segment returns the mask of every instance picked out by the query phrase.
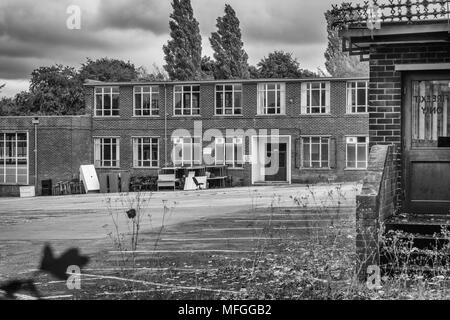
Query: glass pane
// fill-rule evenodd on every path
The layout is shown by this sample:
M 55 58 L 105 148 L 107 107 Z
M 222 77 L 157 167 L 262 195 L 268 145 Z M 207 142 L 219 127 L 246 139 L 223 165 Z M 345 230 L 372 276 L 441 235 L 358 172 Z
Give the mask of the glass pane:
M 438 141 L 439 137 L 448 137 L 448 125 L 449 123 L 448 106 L 450 99 L 450 80 L 434 81 L 412 81 L 413 88 L 412 97 L 412 147 L 438 147 Z
M 349 145 L 351 144 L 347 145 L 347 167 L 351 168 L 355 168 L 356 166 L 356 146 L 354 145 Z
M 320 91 L 316 90 L 313 90 L 312 93 L 312 104 L 310 105 L 315 106 L 320 106 Z

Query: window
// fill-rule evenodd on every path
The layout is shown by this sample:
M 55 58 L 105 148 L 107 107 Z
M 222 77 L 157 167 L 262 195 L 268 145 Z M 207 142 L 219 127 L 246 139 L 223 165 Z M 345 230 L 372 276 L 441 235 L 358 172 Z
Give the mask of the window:
M 231 167 L 243 167 L 244 162 L 243 155 L 244 149 L 243 138 L 235 137 L 229 137 L 225 138 L 215 138 L 215 161 L 216 165 L 228 165 Z
M 159 115 L 159 86 L 135 86 L 134 89 L 134 116 L 155 116 Z
M 302 102 L 301 100 L 302 108 L 302 114 L 326 114 L 330 113 L 330 82 L 310 82 L 308 83 L 302 83 Z
M 94 103 L 95 115 L 99 117 L 114 116 L 119 116 L 119 87 L 95 87 L 95 98 Z
M 347 113 L 366 113 L 368 104 L 368 81 L 352 81 L 347 83 Z
M 303 153 L 302 168 L 329 168 L 329 147 L 330 137 L 303 137 L 302 140 L 303 149 Z
M 138 138 L 133 138 L 133 166 L 137 168 L 155 168 L 159 167 L 159 138 L 143 137 Z
M 258 115 L 285 114 L 285 83 L 272 84 L 258 84 Z
M 196 115 L 200 115 L 200 85 L 188 85 L 186 86 L 175 86 L 174 89 L 175 113 L 175 115 L 189 115 L 187 116 Z
M 0 184 L 11 184 L 28 185 L 28 133 L 0 133 Z
M 202 147 L 201 138 L 184 137 L 184 138 L 173 138 L 174 148 L 173 161 L 175 166 L 179 165 L 183 166 L 188 165 L 190 166 L 195 165 L 200 165 L 202 162 Z
M 96 167 L 105 168 L 119 168 L 119 156 L 120 152 L 119 143 L 119 138 L 95 138 L 94 141 L 94 158 Z
M 348 169 L 367 169 L 368 149 L 368 137 L 346 137 L 346 165 Z
M 242 115 L 242 85 L 238 84 L 231 84 L 229 85 L 216 85 L 216 101 L 215 99 L 216 107 L 216 115 Z

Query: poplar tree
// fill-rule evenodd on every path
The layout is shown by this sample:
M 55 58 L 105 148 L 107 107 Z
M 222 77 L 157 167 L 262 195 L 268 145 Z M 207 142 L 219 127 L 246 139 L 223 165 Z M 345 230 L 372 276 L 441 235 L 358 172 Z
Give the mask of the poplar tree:
M 224 17 L 217 17 L 217 32 L 213 32 L 209 40 L 214 51 L 215 66 L 214 75 L 216 79 L 222 79 L 249 78 L 250 74 L 249 73 L 248 56 L 244 49 L 244 45 L 242 38 L 239 19 L 237 18 L 236 13 L 230 5 L 226 4 Z
M 171 38 L 163 48 L 166 64 L 164 68 L 167 72 L 171 80 L 194 80 L 201 77 L 202 41 L 198 22 L 194 17 L 193 11 L 190 0 L 173 0 L 172 4 L 173 10 L 170 16 L 171 19 L 169 23 Z

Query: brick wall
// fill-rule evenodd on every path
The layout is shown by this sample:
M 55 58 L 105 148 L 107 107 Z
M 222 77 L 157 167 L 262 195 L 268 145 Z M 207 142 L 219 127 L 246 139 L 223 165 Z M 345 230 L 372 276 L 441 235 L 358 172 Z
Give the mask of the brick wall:
M 357 206 L 356 220 L 357 224 L 357 232 L 356 247 L 360 265 L 359 273 L 361 278 L 364 279 L 366 275 L 367 266 L 372 265 L 379 265 L 379 240 L 381 226 L 384 221 L 394 214 L 395 210 L 395 203 L 398 173 L 395 156 L 395 149 L 394 145 L 374 145 L 371 150 L 368 169 L 365 177 L 361 194 L 356 198 Z
M 218 116 L 214 115 L 215 97 L 215 84 L 201 84 L 200 104 L 201 116 L 197 117 L 174 116 L 173 103 L 173 85 L 169 83 L 166 87 L 167 104 L 164 103 L 165 89 L 164 85 L 160 85 L 160 116 L 151 118 L 133 117 L 133 85 L 120 85 L 120 118 L 93 118 L 93 136 L 120 136 L 121 140 L 121 165 L 120 170 L 131 170 L 133 174 L 156 174 L 156 170 L 133 170 L 132 165 L 132 147 L 131 142 L 133 136 L 151 136 L 160 138 L 160 164 L 169 163 L 171 159 L 165 159 L 165 124 L 164 113 L 167 112 L 167 153 L 170 158 L 172 143 L 170 138 L 174 130 L 182 128 L 193 134 L 194 122 L 201 120 L 203 132 L 209 129 L 219 129 L 224 136 L 226 129 L 256 130 L 267 129 L 269 134 L 271 129 L 280 129 L 280 135 L 291 135 L 292 147 L 291 163 L 292 165 L 292 182 L 305 182 L 326 181 L 331 176 L 336 176 L 338 180 L 361 180 L 365 172 L 345 170 L 345 140 L 347 135 L 368 135 L 368 114 L 351 115 L 346 113 L 346 80 L 332 80 L 330 89 L 331 103 L 331 115 L 301 115 L 301 82 L 286 82 L 286 115 L 272 116 L 257 115 L 257 83 L 244 83 L 243 88 L 243 114 L 239 116 Z M 330 170 L 312 170 L 299 168 L 297 158 L 301 156 L 295 153 L 295 143 L 303 135 L 328 135 L 334 138 L 335 144 L 334 151 L 337 164 Z M 87 87 L 87 108 L 93 110 L 93 87 Z M 247 139 L 245 155 L 250 153 L 250 139 Z M 233 169 L 232 174 L 239 177 L 250 173 L 242 173 Z M 210 143 L 204 141 L 204 148 Z M 250 170 L 250 166 L 246 166 L 246 170 Z
M 401 131 L 402 121 L 401 117 L 402 99 L 402 73 L 395 70 L 395 65 L 402 64 L 445 63 L 450 62 L 450 44 L 446 43 L 441 43 L 431 44 L 427 43 L 427 45 L 419 44 L 397 45 L 380 45 L 371 47 L 370 62 L 369 105 L 369 124 L 370 144 L 396 144 L 395 158 L 397 169 L 400 174 L 398 176 L 397 193 L 399 197 L 396 201 L 400 203 L 403 198 L 402 187 L 401 166 Z
M 37 163 L 38 167 L 38 178 L 37 176 L 38 187 L 37 194 L 41 193 L 41 180 L 52 179 L 53 183 L 63 180 L 71 180 L 73 176 L 78 175 L 80 165 L 90 163 L 92 149 L 91 120 L 89 116 L 69 116 L 61 117 L 38 117 L 40 123 L 37 127 L 38 137 L 37 141 L 38 159 Z M 0 117 L 0 132 L 28 132 L 29 138 L 28 153 L 29 151 L 29 185 L 35 185 L 35 131 L 32 122 L 33 117 Z M 17 196 L 19 192 L 19 186 L 10 186 L 0 185 L 0 196 Z

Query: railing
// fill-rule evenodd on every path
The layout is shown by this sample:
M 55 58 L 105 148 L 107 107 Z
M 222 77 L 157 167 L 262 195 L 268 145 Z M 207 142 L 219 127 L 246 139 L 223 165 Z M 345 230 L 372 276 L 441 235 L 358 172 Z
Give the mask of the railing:
M 341 6 L 333 5 L 329 17 L 329 21 L 333 29 L 341 29 L 354 27 L 358 28 L 367 26 L 367 22 L 376 22 L 380 23 L 387 22 L 404 22 L 408 24 L 419 23 L 423 21 L 438 20 L 442 20 L 450 22 L 450 0 L 384 0 L 375 0 L 371 1 L 365 1 L 361 4 L 343 3 Z

